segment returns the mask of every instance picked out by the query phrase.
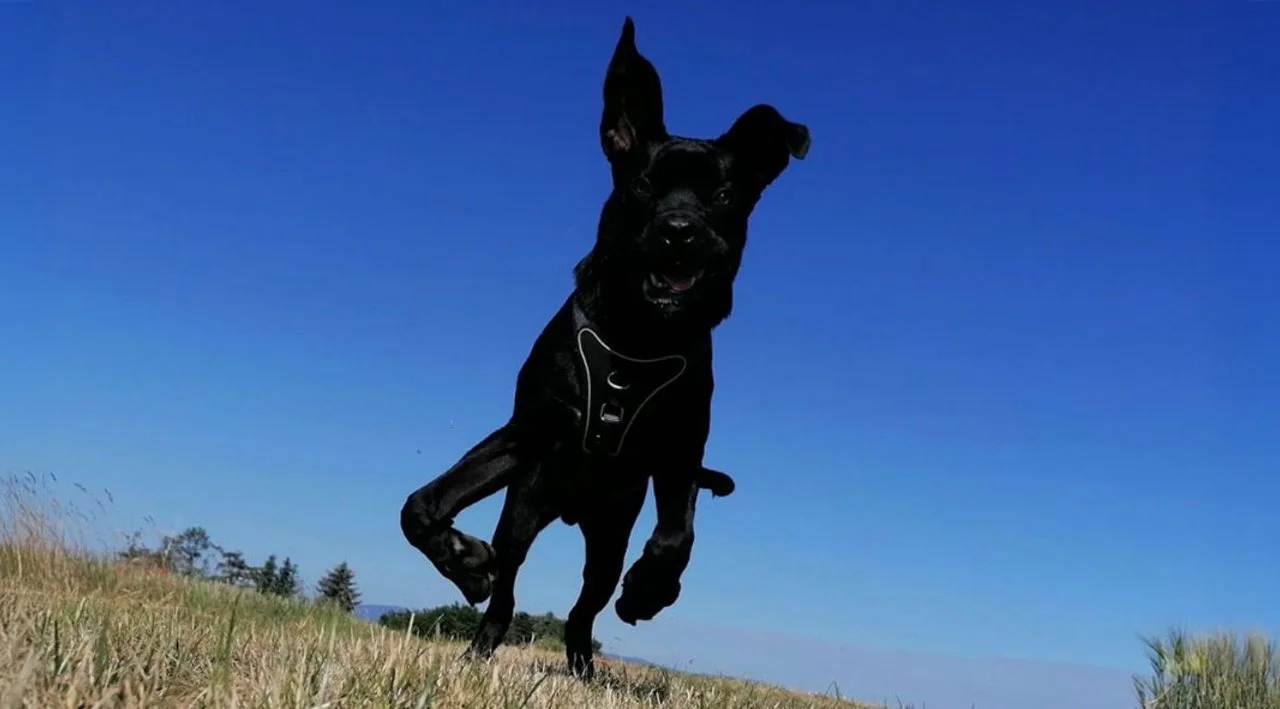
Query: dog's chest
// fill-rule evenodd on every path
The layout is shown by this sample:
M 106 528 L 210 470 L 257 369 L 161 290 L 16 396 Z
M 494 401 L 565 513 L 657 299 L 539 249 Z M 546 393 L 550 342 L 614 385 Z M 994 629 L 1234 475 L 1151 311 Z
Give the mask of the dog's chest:
M 670 415 L 671 399 L 680 392 L 682 377 L 686 376 L 690 364 L 686 356 L 677 354 L 653 358 L 632 357 L 610 348 L 595 330 L 589 327 L 580 327 L 576 334 L 576 348 L 581 361 L 580 382 L 583 401 L 580 444 L 586 455 L 613 458 L 632 453 L 635 448 L 652 446 L 664 433 L 663 429 L 677 423 Z

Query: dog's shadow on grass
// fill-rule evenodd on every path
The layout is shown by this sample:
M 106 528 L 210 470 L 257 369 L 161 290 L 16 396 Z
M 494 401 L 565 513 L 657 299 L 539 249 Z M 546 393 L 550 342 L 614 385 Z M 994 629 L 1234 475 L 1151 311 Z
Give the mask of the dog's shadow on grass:
M 673 691 L 670 672 L 659 668 L 641 670 L 624 666 L 608 665 L 597 661 L 594 678 L 583 682 L 590 686 L 632 696 L 638 699 L 665 705 L 671 697 Z M 534 671 L 550 675 L 570 678 L 576 681 L 582 681 L 572 675 L 564 661 L 536 660 L 531 666 Z

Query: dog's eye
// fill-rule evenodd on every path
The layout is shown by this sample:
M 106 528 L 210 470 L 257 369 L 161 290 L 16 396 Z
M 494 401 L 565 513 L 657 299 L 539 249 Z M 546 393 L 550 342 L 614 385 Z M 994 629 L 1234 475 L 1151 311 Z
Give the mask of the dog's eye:
M 648 200 L 652 194 L 652 186 L 647 178 L 641 176 L 636 178 L 632 181 L 631 188 L 636 197 L 642 200 Z
M 714 203 L 718 206 L 723 207 L 728 207 L 733 203 L 734 197 L 732 189 L 728 187 L 723 187 L 716 191 L 713 196 Z

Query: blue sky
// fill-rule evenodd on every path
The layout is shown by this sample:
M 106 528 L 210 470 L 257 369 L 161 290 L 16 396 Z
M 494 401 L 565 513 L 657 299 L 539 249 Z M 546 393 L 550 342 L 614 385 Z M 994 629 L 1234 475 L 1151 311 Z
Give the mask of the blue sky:
M 663 73 L 669 128 L 684 135 L 715 136 L 749 105 L 765 100 L 812 129 L 813 151 L 773 185 L 755 214 L 734 317 L 717 333 L 717 398 L 707 462 L 737 476 L 738 493 L 700 506 L 696 552 L 678 605 L 638 630 L 603 615 L 597 632 L 610 650 L 862 695 L 927 699 L 931 706 L 1025 706 L 1026 677 L 999 657 L 1034 662 L 1066 688 L 1042 685 L 1036 707 L 1074 706 L 1069 688 L 1103 693 L 1093 706 L 1126 706 L 1126 673 L 1144 666 L 1139 636 L 1177 626 L 1278 629 L 1273 552 L 1280 459 L 1280 338 L 1276 184 L 1280 184 L 1280 2 L 943 2 L 747 3 L 432 3 L 196 2 L 0 3 L 0 371 L 0 469 L 51 472 L 115 496 L 103 529 L 198 525 L 250 555 L 291 554 L 310 580 L 342 558 L 355 565 L 367 601 L 422 606 L 458 597 L 399 536 L 397 514 L 405 495 L 443 469 L 508 415 L 515 374 L 537 332 L 571 287 L 570 267 L 590 246 L 609 175 L 596 138 L 602 76 L 624 14 L 636 17 L 639 45 Z M 541 537 L 519 579 L 519 605 L 564 614 L 577 594 L 582 550 L 577 530 L 556 525 Z M 500 496 L 463 515 L 460 527 L 488 534 Z M 633 558 L 653 521 L 650 507 L 633 536 Z M 781 633 L 792 650 L 769 650 Z

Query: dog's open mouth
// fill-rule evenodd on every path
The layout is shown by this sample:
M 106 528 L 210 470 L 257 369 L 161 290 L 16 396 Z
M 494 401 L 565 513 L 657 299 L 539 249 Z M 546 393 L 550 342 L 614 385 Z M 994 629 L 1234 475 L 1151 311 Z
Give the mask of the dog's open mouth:
M 673 273 L 664 273 L 652 272 L 648 278 L 648 285 L 653 289 L 664 294 L 679 295 L 691 291 L 703 276 L 703 270 L 698 270 L 693 272 L 677 274 Z
M 675 293 L 682 293 L 691 290 L 696 284 L 702 276 L 702 272 L 698 271 L 693 273 L 679 276 L 668 274 L 651 273 L 649 277 L 652 285 L 669 291 Z

